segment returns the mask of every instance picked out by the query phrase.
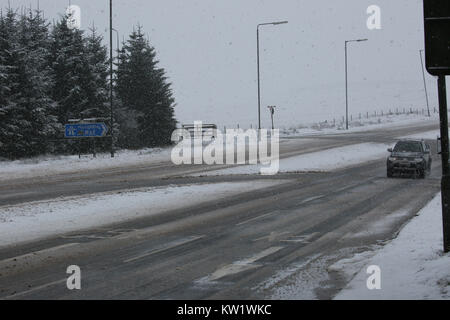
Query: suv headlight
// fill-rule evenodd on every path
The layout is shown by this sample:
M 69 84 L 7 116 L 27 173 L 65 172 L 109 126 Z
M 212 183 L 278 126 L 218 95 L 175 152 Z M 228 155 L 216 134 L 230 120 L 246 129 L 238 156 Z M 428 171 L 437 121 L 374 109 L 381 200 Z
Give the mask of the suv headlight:
M 395 161 L 398 159 L 395 157 L 389 157 L 388 160 L 391 161 Z
M 425 159 L 421 158 L 415 158 L 414 161 L 417 162 L 421 162 Z

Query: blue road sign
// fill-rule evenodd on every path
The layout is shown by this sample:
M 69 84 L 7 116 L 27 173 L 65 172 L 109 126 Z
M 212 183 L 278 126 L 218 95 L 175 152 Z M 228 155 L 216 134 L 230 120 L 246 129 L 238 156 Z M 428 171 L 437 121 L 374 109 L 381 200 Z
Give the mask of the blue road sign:
M 97 137 L 104 137 L 108 130 L 107 126 L 103 123 L 94 123 L 90 124 L 65 124 L 65 138 L 76 138 Z

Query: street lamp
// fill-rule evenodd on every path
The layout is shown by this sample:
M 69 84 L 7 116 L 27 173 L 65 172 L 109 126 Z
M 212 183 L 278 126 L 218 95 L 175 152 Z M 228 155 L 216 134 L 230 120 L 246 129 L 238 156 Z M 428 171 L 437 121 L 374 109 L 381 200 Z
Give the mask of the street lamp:
M 428 117 L 432 116 L 430 114 L 430 112 L 429 103 L 427 91 L 425 75 L 423 60 L 422 53 L 425 50 L 419 50 L 420 54 L 420 57 L 422 68 L 423 79 L 425 92 L 427 107 L 428 113 Z
M 348 64 L 347 59 L 347 44 L 351 42 L 361 42 L 369 40 L 367 39 L 359 39 L 355 40 L 346 40 L 345 43 L 345 79 L 346 97 L 346 130 L 348 130 L 348 72 L 347 68 Z
M 260 68 L 259 47 L 259 28 L 260 26 L 271 25 L 275 25 L 286 24 L 289 22 L 287 21 L 281 21 L 277 22 L 263 23 L 257 25 L 257 72 L 258 92 L 258 129 L 261 129 L 261 110 L 260 85 Z

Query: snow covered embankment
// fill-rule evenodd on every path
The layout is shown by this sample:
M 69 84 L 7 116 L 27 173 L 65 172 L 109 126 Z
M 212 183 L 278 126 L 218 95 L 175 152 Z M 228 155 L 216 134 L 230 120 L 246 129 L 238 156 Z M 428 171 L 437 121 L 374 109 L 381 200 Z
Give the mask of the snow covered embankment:
M 441 195 L 439 193 L 430 203 L 419 212 L 417 217 L 413 219 L 403 228 L 398 237 L 385 246 L 370 259 L 366 261 L 365 265 L 344 290 L 339 293 L 335 298 L 341 300 L 354 299 L 361 299 L 365 300 L 376 299 L 450 299 L 450 254 L 444 254 L 442 248 L 443 239 L 442 230 Z M 368 290 L 366 283 L 370 274 L 366 273 L 367 267 L 372 265 L 379 266 L 381 273 L 381 289 Z M 351 264 L 358 259 L 351 259 L 346 263 L 338 262 L 340 271 L 353 270 Z

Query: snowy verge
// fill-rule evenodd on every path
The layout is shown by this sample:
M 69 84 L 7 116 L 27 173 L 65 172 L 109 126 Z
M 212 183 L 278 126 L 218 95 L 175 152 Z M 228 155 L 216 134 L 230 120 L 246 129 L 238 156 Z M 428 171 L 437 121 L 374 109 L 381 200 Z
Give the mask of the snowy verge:
M 280 129 L 280 137 L 308 136 L 344 133 L 362 132 L 364 131 L 391 128 L 394 126 L 401 126 L 422 125 L 425 123 L 434 123 L 438 124 L 439 120 L 439 115 L 434 113 L 430 117 L 423 115 L 410 114 L 388 115 L 377 117 L 371 117 L 367 119 L 363 118 L 352 121 L 349 122 L 349 128 L 347 131 L 343 122 L 339 123 L 334 123 L 331 121 L 327 121 L 306 125 L 301 125 L 294 127 L 284 128 Z
M 279 172 L 284 173 L 291 172 L 326 171 L 334 170 L 381 158 L 388 155 L 387 151 L 388 145 L 375 143 L 363 143 L 330 149 L 291 157 L 279 160 Z M 218 175 L 260 174 L 260 169 L 269 165 L 259 164 L 257 165 L 244 165 L 196 174 L 193 176 L 206 175 L 213 176 Z
M 431 131 L 424 132 L 422 133 L 416 134 L 400 137 L 397 139 L 419 139 L 436 140 L 439 136 L 440 138 L 440 130 L 433 130 Z
M 102 226 L 157 214 L 171 210 L 184 208 L 201 203 L 205 201 L 210 201 L 242 193 L 242 190 L 249 191 L 274 185 L 280 182 L 272 180 L 270 181 L 259 181 L 180 186 L 172 186 L 156 188 L 146 188 L 123 192 L 106 193 L 98 195 L 63 198 L 47 201 L 40 201 L 11 206 L 0 207 L 0 247 L 33 240 L 59 234 Z
M 348 285 L 334 298 L 339 300 L 358 299 L 368 300 L 381 299 L 450 299 L 450 254 L 444 254 L 442 248 L 443 237 L 442 232 L 441 197 L 439 193 L 432 201 L 419 212 L 417 217 L 413 219 L 403 228 L 398 237 L 379 250 L 372 258 L 364 259 L 368 254 L 360 254 L 353 259 L 342 261 L 335 265 L 333 269 L 347 273 L 354 268 L 353 263 L 358 262 L 362 268 Z M 366 273 L 367 267 L 372 265 L 379 266 L 381 271 L 381 289 L 368 290 L 366 283 L 370 275 Z
M 123 150 L 116 153 L 113 159 L 109 153 L 99 153 L 95 159 L 92 155 L 86 155 L 79 158 L 79 156 L 43 156 L 31 159 L 12 161 L 0 161 L 0 180 L 39 177 L 43 177 L 52 175 L 99 169 L 108 169 L 133 165 L 137 165 L 156 164 L 170 160 L 170 156 L 171 148 L 166 148 L 162 149 L 144 149 L 136 151 L 128 150 Z

